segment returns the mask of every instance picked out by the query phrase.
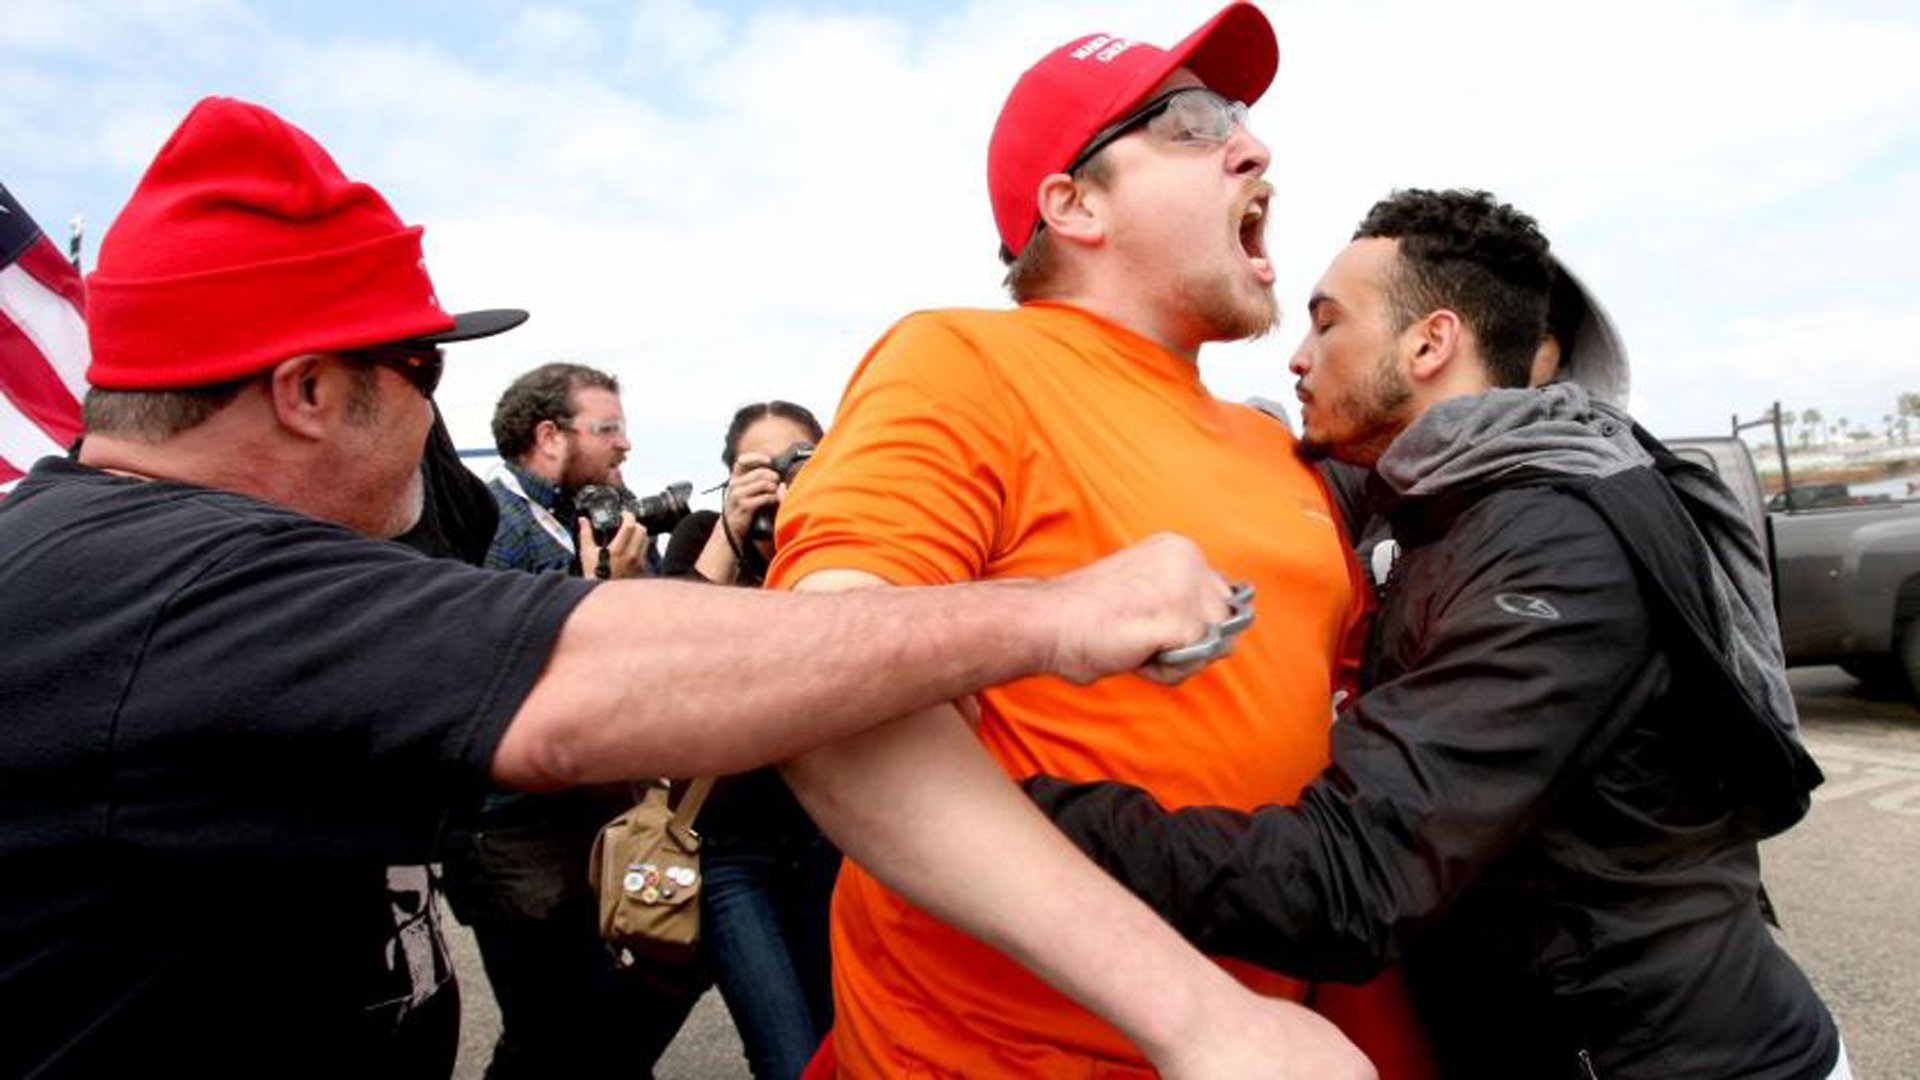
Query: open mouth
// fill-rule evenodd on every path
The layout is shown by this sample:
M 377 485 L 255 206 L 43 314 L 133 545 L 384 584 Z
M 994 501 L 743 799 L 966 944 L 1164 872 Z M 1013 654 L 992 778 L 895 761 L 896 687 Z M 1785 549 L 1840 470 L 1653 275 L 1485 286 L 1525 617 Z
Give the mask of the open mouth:
M 1267 212 L 1272 193 L 1264 190 L 1257 194 L 1243 207 L 1238 228 L 1239 241 L 1244 254 L 1258 277 L 1266 284 L 1273 284 L 1274 275 L 1265 244 L 1265 232 Z

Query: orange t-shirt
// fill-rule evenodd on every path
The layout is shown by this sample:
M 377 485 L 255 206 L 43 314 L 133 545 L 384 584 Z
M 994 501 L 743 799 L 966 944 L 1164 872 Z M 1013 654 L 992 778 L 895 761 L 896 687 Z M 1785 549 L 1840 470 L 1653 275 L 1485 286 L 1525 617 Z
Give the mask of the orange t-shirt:
M 772 585 L 786 587 L 819 570 L 857 568 L 899 585 L 1058 574 L 1163 530 L 1191 536 L 1225 577 L 1255 585 L 1257 618 L 1232 655 L 1174 689 L 1125 675 L 1080 688 L 1050 676 L 1024 679 L 984 692 L 979 736 L 992 756 L 1015 778 L 1041 772 L 1077 779 L 1115 778 L 1142 785 L 1166 805 L 1214 804 L 1245 809 L 1291 798 L 1327 764 L 1332 662 L 1358 611 L 1357 576 L 1319 484 L 1282 424 L 1249 408 L 1215 400 L 1200 383 L 1196 366 L 1138 335 L 1074 307 L 1036 302 L 1012 311 L 939 311 L 905 318 L 873 347 L 853 377 L 832 429 L 782 505 Z M 1131 1075 L 1148 1067 L 1125 1037 L 990 948 L 922 913 L 852 863 L 843 868 L 833 910 L 835 1049 L 843 1076 L 897 1077 L 933 1072 L 975 1076 Z M 1230 964 L 1237 975 L 1262 992 L 1299 998 L 1300 983 L 1247 965 Z

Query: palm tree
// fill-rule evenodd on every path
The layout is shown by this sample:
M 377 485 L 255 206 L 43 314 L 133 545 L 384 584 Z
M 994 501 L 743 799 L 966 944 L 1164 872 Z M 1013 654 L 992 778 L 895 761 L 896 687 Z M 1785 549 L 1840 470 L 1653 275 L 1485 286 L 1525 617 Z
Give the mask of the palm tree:
M 1897 402 L 1897 413 L 1900 419 L 1901 438 L 1903 444 L 1910 440 L 1911 426 L 1913 421 L 1920 418 L 1920 393 L 1906 392 L 1899 395 Z

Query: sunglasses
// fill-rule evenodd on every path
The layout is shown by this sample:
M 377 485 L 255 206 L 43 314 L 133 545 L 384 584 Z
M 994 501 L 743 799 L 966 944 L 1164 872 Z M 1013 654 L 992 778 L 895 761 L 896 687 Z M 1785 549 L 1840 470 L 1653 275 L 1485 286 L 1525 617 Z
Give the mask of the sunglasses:
M 1229 139 L 1236 128 L 1245 126 L 1249 108 L 1242 102 L 1229 100 L 1204 87 L 1189 87 L 1171 91 L 1157 97 L 1098 132 L 1075 157 L 1064 171 L 1070 175 L 1075 174 L 1104 149 L 1119 139 L 1142 127 L 1162 142 L 1186 146 L 1217 146 Z
M 345 351 L 340 354 L 347 359 L 360 364 L 386 367 L 401 375 L 424 397 L 431 398 L 437 388 L 444 371 L 444 354 L 439 346 L 412 344 L 390 344 Z

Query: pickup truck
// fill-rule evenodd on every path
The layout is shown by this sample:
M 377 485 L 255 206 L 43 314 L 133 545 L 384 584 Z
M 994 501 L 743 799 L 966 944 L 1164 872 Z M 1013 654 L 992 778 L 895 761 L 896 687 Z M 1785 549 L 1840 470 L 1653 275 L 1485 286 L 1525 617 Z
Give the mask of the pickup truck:
M 1792 499 L 1775 498 L 1778 509 L 1770 510 L 1748 445 L 1734 436 L 1667 440 L 1669 447 L 1682 457 L 1712 468 L 1743 503 L 1770 556 L 1776 607 L 1788 666 L 1835 664 L 1866 683 L 1903 688 L 1920 701 L 1920 499 L 1805 498 L 1798 487 Z

